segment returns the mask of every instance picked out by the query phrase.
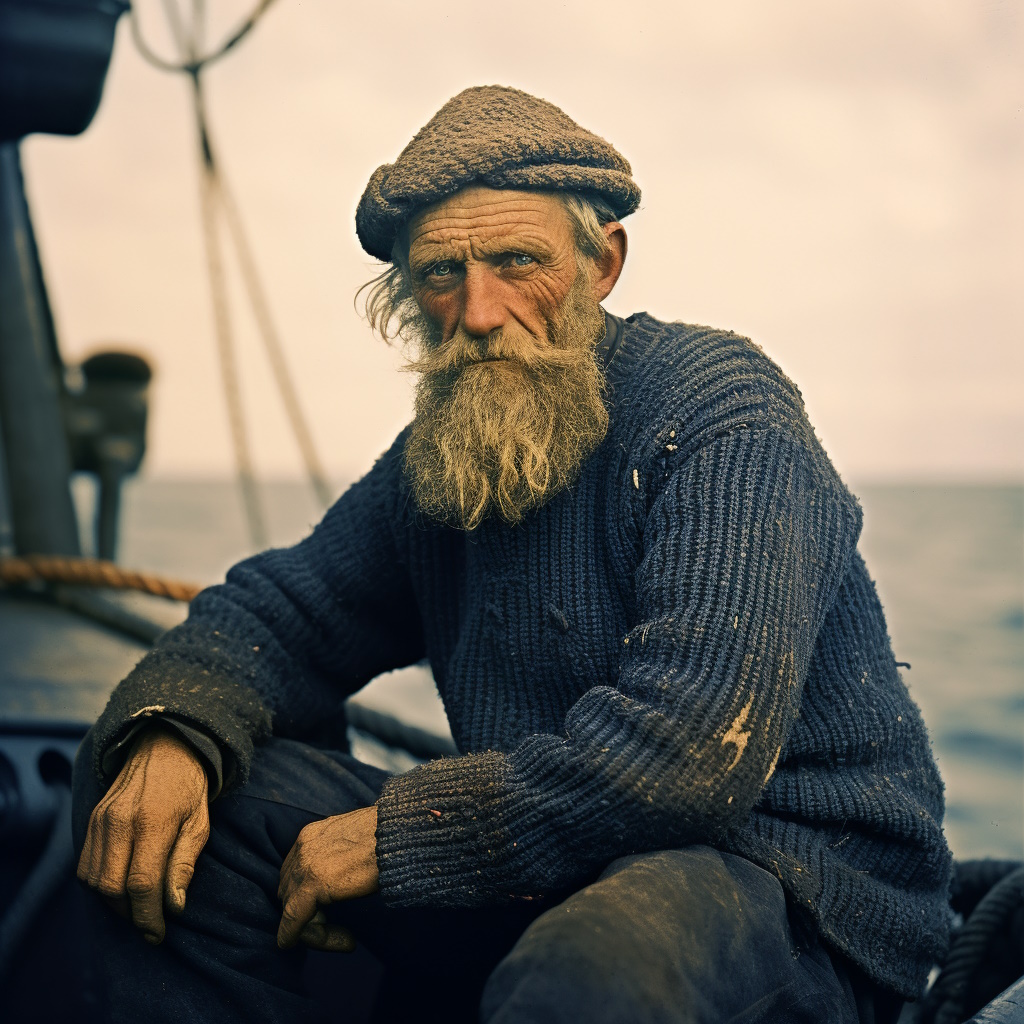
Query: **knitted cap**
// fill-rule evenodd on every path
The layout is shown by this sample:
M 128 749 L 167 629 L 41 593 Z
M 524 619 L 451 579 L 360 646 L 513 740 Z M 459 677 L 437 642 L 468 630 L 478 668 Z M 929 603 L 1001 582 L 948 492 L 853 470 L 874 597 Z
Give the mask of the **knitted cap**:
M 631 177 L 631 166 L 608 142 L 580 127 L 555 105 L 516 89 L 496 85 L 468 88 L 448 101 L 407 145 L 394 164 L 384 164 L 373 173 L 356 211 L 356 232 L 366 253 L 388 262 L 400 227 L 416 212 L 475 182 L 495 188 L 569 190 L 597 193 L 622 218 L 639 206 L 640 190 Z

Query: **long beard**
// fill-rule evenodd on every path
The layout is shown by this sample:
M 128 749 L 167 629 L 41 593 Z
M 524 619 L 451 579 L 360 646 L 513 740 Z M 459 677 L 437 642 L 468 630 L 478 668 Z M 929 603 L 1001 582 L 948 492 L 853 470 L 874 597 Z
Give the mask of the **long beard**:
M 442 345 L 432 324 L 421 324 L 423 355 L 409 366 L 420 374 L 416 390 L 415 417 L 405 449 L 405 468 L 417 505 L 431 518 L 471 531 L 493 512 L 512 525 L 576 479 L 581 467 L 604 438 L 609 417 L 603 401 L 605 378 L 595 350 L 605 328 L 604 316 L 582 273 L 557 311 L 549 319 L 546 343 L 513 324 L 481 340 L 460 330 Z

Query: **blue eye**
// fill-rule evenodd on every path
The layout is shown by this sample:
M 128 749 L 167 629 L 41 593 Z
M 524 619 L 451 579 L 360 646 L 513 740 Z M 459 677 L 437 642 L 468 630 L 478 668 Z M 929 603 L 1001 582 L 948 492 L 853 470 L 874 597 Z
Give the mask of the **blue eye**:
M 450 262 L 444 261 L 433 265 L 428 272 L 431 275 L 437 277 L 446 277 L 451 275 L 453 268 Z
M 533 257 L 522 253 L 513 254 L 512 261 L 516 266 L 523 267 L 527 266 L 533 263 L 534 261 Z

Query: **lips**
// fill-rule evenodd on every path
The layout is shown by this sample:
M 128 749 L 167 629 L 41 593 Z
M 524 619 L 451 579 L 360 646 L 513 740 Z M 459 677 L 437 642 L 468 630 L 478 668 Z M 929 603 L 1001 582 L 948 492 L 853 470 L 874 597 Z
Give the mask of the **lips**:
M 472 359 L 467 361 L 462 364 L 464 368 L 468 368 L 485 364 L 500 363 L 506 363 L 510 361 L 507 357 L 485 357 L 487 358 Z

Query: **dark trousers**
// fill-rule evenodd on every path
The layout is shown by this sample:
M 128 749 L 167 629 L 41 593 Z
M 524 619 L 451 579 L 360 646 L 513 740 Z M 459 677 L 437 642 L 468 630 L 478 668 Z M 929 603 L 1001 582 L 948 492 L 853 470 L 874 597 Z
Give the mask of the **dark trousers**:
M 351 757 L 286 740 L 273 740 L 258 749 L 249 784 L 211 804 L 211 834 L 191 884 L 183 916 L 169 920 L 164 943 L 154 948 L 96 898 L 93 942 L 107 986 L 107 1020 L 137 1022 L 342 1022 L 363 1020 L 368 986 L 380 980 L 373 1020 L 384 1021 L 589 1022 L 700 1022 L 874 1024 L 894 1016 L 884 994 L 875 990 L 855 967 L 820 944 L 812 926 L 789 907 L 776 877 L 743 859 L 701 845 L 615 859 L 593 883 L 570 895 L 479 910 L 388 908 L 377 895 L 333 906 L 331 918 L 348 926 L 383 967 L 383 977 L 366 954 L 320 954 L 320 999 L 304 991 L 304 950 L 281 952 L 275 939 L 281 909 L 276 896 L 281 863 L 304 824 L 373 803 L 386 774 Z M 80 850 L 88 815 L 103 793 L 89 769 L 90 738 L 79 755 L 75 779 L 75 841 Z

